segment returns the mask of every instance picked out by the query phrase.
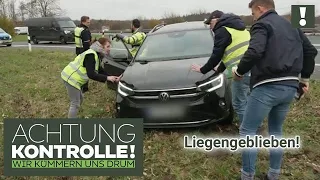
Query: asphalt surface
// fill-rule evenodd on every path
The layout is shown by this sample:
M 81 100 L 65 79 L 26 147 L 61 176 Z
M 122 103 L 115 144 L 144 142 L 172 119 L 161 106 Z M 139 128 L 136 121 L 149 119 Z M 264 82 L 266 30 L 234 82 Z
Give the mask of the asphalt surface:
M 47 42 L 49 43 L 40 43 L 36 45 L 32 44 L 31 45 L 32 49 L 45 49 L 53 51 L 75 51 L 75 45 L 73 44 L 69 44 L 51 43 Z M 309 38 L 314 45 L 315 45 L 319 52 L 318 56 L 316 58 L 316 67 L 313 75 L 312 78 L 316 79 L 320 79 L 320 36 L 315 36 Z M 28 43 L 26 42 L 14 42 L 11 48 L 21 48 L 28 49 Z M 124 48 L 121 42 L 114 42 L 112 46 L 113 49 L 122 49 Z M 8 47 L 4 47 L 2 48 L 6 48 Z

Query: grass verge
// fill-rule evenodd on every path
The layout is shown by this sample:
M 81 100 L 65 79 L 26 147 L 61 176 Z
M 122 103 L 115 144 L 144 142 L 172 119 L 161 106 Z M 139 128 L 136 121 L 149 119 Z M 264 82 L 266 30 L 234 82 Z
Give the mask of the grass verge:
M 0 99 L 1 103 L 0 110 L 1 115 L 0 120 L 6 117 L 31 118 L 53 118 L 66 117 L 69 103 L 66 90 L 60 79 L 60 73 L 66 64 L 75 57 L 72 53 L 37 50 L 30 52 L 26 50 L 11 48 L 0 48 L 0 80 L 2 85 L 0 91 Z M 209 157 L 205 153 L 193 151 L 187 151 L 182 148 L 182 137 L 186 134 L 196 134 L 216 136 L 227 135 L 237 135 L 237 128 L 234 126 L 221 126 L 213 125 L 207 128 L 197 129 L 171 130 L 163 131 L 159 130 L 147 131 L 144 136 L 144 177 L 124 177 L 120 178 L 100 177 L 3 177 L 8 180 L 17 180 L 26 179 L 30 180 L 47 179 L 47 180 L 54 179 L 92 180 L 96 179 L 100 180 L 105 179 L 166 179 L 170 180 L 177 179 L 181 180 L 190 179 L 197 179 L 201 180 L 214 179 L 236 179 L 239 175 L 241 164 L 241 158 L 239 154 L 234 154 L 226 156 L 214 157 Z M 307 96 L 298 103 L 292 105 L 292 109 L 286 120 L 284 130 L 286 135 L 301 135 L 303 146 L 299 151 L 290 151 L 285 154 L 282 168 L 282 179 L 320 179 L 320 169 L 315 165 L 320 165 L 320 90 L 320 82 L 311 82 L 311 91 Z M 112 117 L 114 111 L 113 106 L 115 95 L 113 91 L 107 89 L 106 85 L 90 81 L 89 92 L 85 94 L 84 102 L 80 115 L 83 117 Z M 260 152 L 257 164 L 257 175 L 267 171 L 269 163 L 267 153 Z M 0 145 L 0 174 L 3 174 L 3 136 L 2 134 Z

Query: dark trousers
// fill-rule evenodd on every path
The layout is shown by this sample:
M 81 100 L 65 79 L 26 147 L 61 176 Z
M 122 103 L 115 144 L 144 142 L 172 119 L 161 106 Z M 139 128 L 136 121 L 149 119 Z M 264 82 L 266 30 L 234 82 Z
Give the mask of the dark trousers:
M 84 52 L 84 50 L 85 49 L 81 48 L 76 47 L 76 55 L 78 55 Z

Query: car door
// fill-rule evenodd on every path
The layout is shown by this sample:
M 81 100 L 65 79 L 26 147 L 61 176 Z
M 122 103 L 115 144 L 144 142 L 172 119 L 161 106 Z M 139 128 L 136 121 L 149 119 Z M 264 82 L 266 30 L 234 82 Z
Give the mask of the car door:
M 41 35 L 37 36 L 38 38 L 38 40 L 45 41 L 50 41 L 50 35 L 51 21 L 47 21 L 45 22 L 41 22 L 40 27 L 40 32 L 42 33 L 38 33 Z
M 114 76 L 120 76 L 130 64 L 133 58 L 129 50 L 129 49 L 122 40 L 116 41 L 117 40 L 112 40 L 112 46 L 110 51 L 110 55 L 106 58 L 104 60 L 104 69 L 109 75 Z M 117 85 L 118 84 L 107 81 L 107 85 L 109 89 L 115 90 L 117 89 Z M 112 38 L 113 37 L 109 38 L 112 39 Z
M 50 34 L 48 38 L 49 39 L 53 41 L 60 41 L 60 27 L 59 25 L 56 21 L 52 21 L 52 22 L 50 30 Z

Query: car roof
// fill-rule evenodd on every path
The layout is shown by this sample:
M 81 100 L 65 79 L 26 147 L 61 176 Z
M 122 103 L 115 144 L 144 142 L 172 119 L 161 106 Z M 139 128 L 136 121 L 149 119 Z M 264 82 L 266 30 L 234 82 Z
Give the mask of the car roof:
M 31 18 L 26 20 L 24 24 L 27 26 L 41 26 L 45 24 L 51 24 L 51 21 L 55 20 L 58 21 L 58 20 L 65 21 L 72 21 L 71 18 L 67 17 L 42 17 L 38 18 Z
M 181 31 L 192 30 L 199 30 L 204 29 L 202 30 L 208 29 L 208 30 L 210 29 L 209 25 L 204 24 L 204 22 L 202 21 L 192 21 L 190 22 L 186 22 L 170 24 L 164 26 L 160 28 L 154 32 L 150 33 L 150 35 L 166 33 Z

